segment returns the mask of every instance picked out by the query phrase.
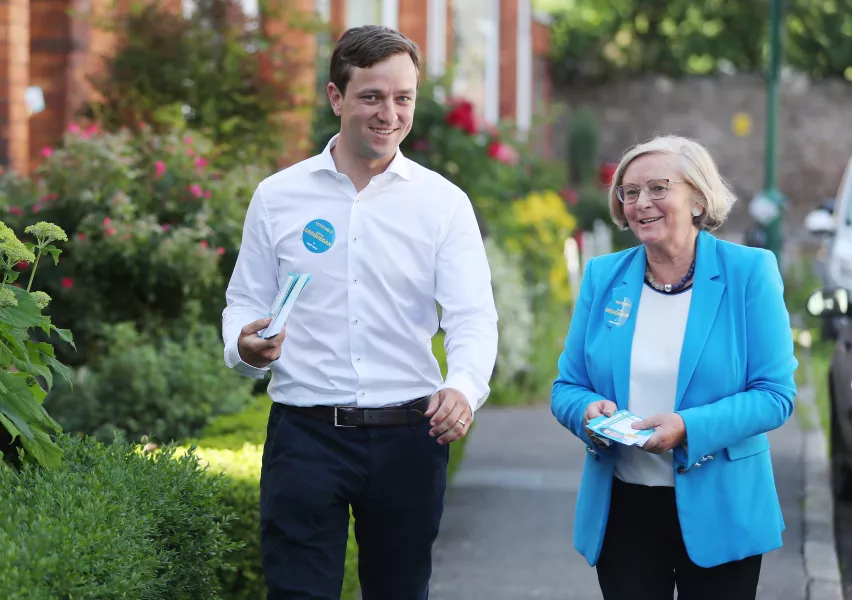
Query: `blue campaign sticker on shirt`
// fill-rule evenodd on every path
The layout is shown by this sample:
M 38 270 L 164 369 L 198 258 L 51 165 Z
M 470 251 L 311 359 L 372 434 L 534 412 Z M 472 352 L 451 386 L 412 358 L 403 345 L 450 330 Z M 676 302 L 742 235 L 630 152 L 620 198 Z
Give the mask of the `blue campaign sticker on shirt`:
M 304 226 L 302 237 L 303 243 L 308 250 L 314 253 L 322 253 L 331 248 L 335 241 L 336 235 L 335 230 L 331 223 L 325 220 L 319 219 L 311 221 Z
M 613 300 L 605 309 L 605 318 L 609 326 L 621 327 L 629 317 L 631 312 L 632 304 L 631 300 L 626 297 L 620 300 Z

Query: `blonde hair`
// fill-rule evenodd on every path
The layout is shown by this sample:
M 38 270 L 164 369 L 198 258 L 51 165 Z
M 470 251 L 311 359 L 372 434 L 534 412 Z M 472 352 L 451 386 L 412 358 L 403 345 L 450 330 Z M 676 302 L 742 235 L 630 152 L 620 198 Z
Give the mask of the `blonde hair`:
M 695 225 L 700 229 L 715 230 L 725 222 L 737 198 L 721 175 L 715 162 L 706 148 L 696 141 L 681 136 L 659 136 L 649 141 L 630 148 L 623 156 L 613 176 L 608 195 L 609 209 L 612 220 L 622 231 L 628 228 L 622 205 L 617 195 L 616 188 L 622 184 L 624 173 L 632 161 L 641 156 L 659 154 L 676 156 L 680 160 L 682 172 L 680 177 L 697 191 L 695 201 L 705 208 L 701 215 L 693 218 Z

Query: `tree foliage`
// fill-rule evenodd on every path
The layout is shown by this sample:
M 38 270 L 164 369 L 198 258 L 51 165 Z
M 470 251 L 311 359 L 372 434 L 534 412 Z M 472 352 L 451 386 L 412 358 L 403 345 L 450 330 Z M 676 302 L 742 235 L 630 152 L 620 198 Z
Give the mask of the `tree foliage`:
M 626 75 L 663 74 L 675 77 L 694 74 L 709 74 L 728 71 L 760 72 L 767 62 L 771 0 L 707 0 L 701 4 L 685 0 L 566 0 L 552 5 L 554 16 L 552 27 L 552 60 L 556 77 L 563 82 L 596 82 Z M 818 79 L 843 77 L 852 81 L 852 0 L 784 0 L 785 64 Z

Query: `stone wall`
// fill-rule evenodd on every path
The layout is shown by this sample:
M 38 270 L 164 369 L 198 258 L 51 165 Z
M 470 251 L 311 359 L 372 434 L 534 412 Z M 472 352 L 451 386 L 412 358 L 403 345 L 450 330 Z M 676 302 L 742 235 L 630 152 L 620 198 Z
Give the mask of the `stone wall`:
M 657 77 L 619 82 L 598 87 L 559 89 L 556 98 L 568 108 L 558 126 L 558 139 L 567 155 L 567 130 L 572 112 L 582 106 L 590 107 L 597 115 L 600 128 L 600 160 L 617 162 L 626 148 L 659 134 L 681 134 L 697 139 L 709 147 L 725 176 L 732 184 L 740 199 L 729 224 L 732 229 L 744 229 L 749 219 L 746 210 L 747 201 L 763 187 L 764 173 L 766 90 L 762 77 L 738 75 L 692 78 L 677 81 Z M 814 83 L 798 77 L 789 77 L 782 80 L 779 112 L 778 149 L 778 188 L 791 199 L 786 221 L 788 226 L 800 223 L 805 214 L 825 197 L 835 195 L 845 166 L 852 157 L 852 84 L 834 81 Z M 742 113 L 750 116 L 751 130 L 746 136 L 734 134 L 733 123 L 735 116 Z

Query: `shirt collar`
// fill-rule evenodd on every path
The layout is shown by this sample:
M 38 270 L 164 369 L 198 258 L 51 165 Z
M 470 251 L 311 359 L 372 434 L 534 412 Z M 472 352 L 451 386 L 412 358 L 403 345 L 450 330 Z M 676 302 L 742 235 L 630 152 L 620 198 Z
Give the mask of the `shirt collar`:
M 322 153 L 313 157 L 310 172 L 327 171 L 334 173 L 339 173 L 334 162 L 331 151 L 336 144 L 340 134 L 338 133 L 331 138 Z M 405 180 L 410 180 L 411 176 L 410 167 L 407 159 L 398 148 L 393 159 L 385 172 L 394 174 Z

